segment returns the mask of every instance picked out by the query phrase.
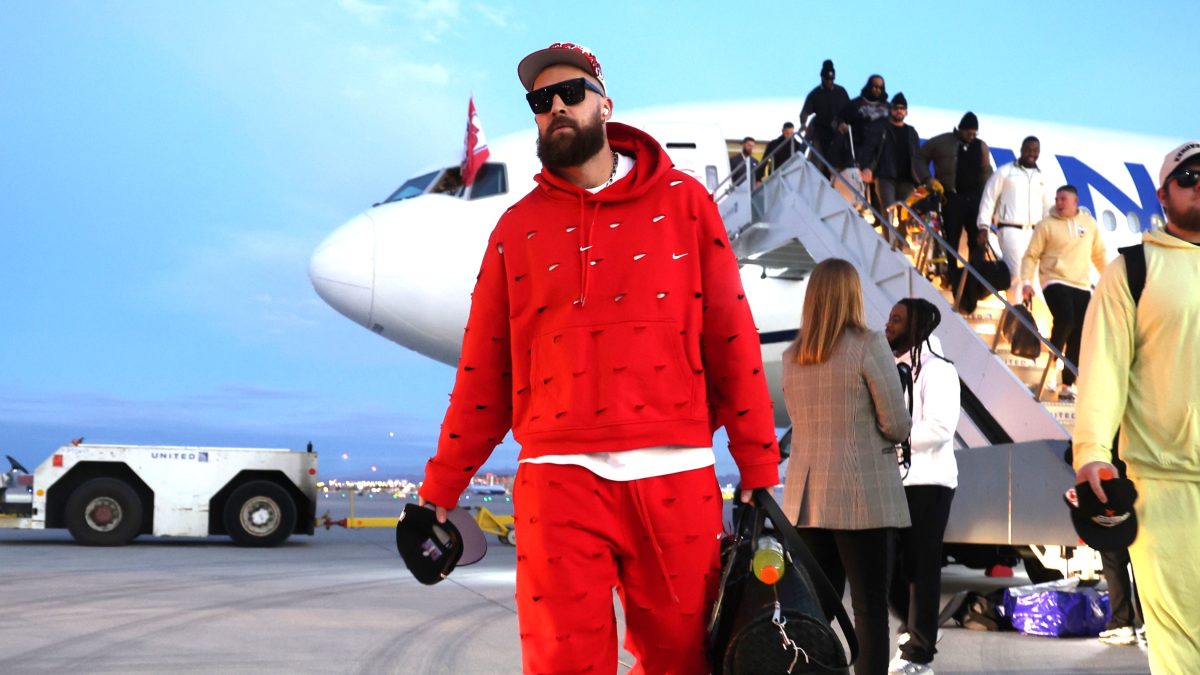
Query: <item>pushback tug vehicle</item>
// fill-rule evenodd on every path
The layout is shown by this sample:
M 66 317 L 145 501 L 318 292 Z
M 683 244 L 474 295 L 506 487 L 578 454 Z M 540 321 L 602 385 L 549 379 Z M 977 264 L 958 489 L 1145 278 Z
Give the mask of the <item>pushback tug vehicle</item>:
M 268 547 L 282 544 L 291 534 L 313 534 L 316 499 L 317 457 L 310 444 L 306 453 L 285 449 L 73 444 L 60 448 L 31 472 L 9 455 L 10 471 L 0 475 L 0 528 L 31 529 L 66 528 L 80 545 L 120 547 L 143 533 L 158 536 L 189 536 L 228 535 L 237 546 Z

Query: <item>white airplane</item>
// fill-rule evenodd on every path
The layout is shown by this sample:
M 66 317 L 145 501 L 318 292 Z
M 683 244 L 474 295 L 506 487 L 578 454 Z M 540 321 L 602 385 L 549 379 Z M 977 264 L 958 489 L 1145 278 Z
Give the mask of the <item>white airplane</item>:
M 535 154 L 535 131 L 531 120 L 529 130 L 504 137 L 490 145 L 490 159 L 470 189 L 460 190 L 458 161 L 435 165 L 404 182 L 391 196 L 345 223 L 318 246 L 310 261 L 310 278 L 319 296 L 342 314 L 387 339 L 448 365 L 456 364 L 469 308 L 469 297 L 488 236 L 502 212 L 534 187 L 533 177 L 541 168 Z M 1081 205 L 1097 216 L 1111 258 L 1118 247 L 1138 242 L 1142 230 L 1161 225 L 1162 215 L 1155 194 L 1157 172 L 1163 155 L 1179 140 L 992 116 L 980 115 L 980 137 L 988 142 L 996 166 L 1011 161 L 1023 138 L 1035 134 L 1041 141 L 1040 167 L 1051 175 L 1053 185 L 1070 182 L 1079 188 Z M 667 150 L 678 167 L 694 176 L 712 191 L 722 188 L 729 175 L 729 153 L 747 134 L 764 142 L 777 136 L 783 122 L 793 118 L 800 101 L 765 100 L 733 103 L 680 105 L 649 109 L 626 115 L 623 120 L 652 134 Z M 742 277 L 763 341 L 764 361 L 775 361 L 798 324 L 804 281 L 778 278 L 759 265 L 745 264 Z M 963 113 L 913 107 L 907 120 L 925 139 L 952 129 Z M 779 427 L 787 426 L 784 405 L 776 400 Z M 771 381 L 771 391 L 779 396 L 779 382 Z
M 533 176 L 541 169 L 535 154 L 535 130 L 531 119 L 529 129 L 491 143 L 489 160 L 470 189 L 460 189 L 459 162 L 451 156 L 403 183 L 391 196 L 345 223 L 318 246 L 310 261 L 310 278 L 318 294 L 337 311 L 370 330 L 409 349 L 452 366 L 458 361 L 474 281 L 490 233 L 502 212 L 534 188 Z M 1069 182 L 1079 189 L 1081 206 L 1096 214 L 1111 259 L 1119 247 L 1139 242 L 1141 233 L 1164 222 L 1155 193 L 1157 172 L 1164 154 L 1181 142 L 1173 139 L 980 115 L 980 137 L 988 142 L 996 166 L 1011 161 L 1025 136 L 1039 136 L 1042 150 L 1039 164 L 1054 186 Z M 620 119 L 654 135 L 680 169 L 692 175 L 720 198 L 727 192 L 730 153 L 740 151 L 741 139 L 749 135 L 764 142 L 777 136 L 782 125 L 800 108 L 800 101 L 768 100 L 733 103 L 681 105 L 643 110 Z M 1013 491 L 1004 494 L 1004 475 L 989 458 L 976 479 L 978 493 L 989 492 L 978 512 L 966 507 L 951 519 L 965 522 L 967 533 L 953 554 L 957 562 L 983 568 L 1019 553 L 1031 574 L 1050 568 L 1069 572 L 1074 535 L 1059 524 L 1059 543 L 1022 541 L 1013 533 Z M 789 426 L 780 383 L 780 356 L 798 327 L 805 283 L 802 275 L 772 267 L 772 255 L 742 261 L 742 281 L 760 333 L 765 372 L 775 405 L 777 427 Z M 963 113 L 914 107 L 907 119 L 925 139 L 953 129 Z M 1048 450 L 1039 466 L 1027 465 L 1021 478 L 1070 471 Z M 993 529 L 976 536 L 975 529 L 988 530 L 987 510 L 998 508 L 1007 539 Z M 1041 532 L 1041 515 L 1019 521 L 1023 532 Z M 1051 485 L 1039 493 L 1039 503 L 1058 503 Z M 996 547 L 1007 540 L 1016 548 Z M 1042 465 L 1051 473 L 1039 474 Z

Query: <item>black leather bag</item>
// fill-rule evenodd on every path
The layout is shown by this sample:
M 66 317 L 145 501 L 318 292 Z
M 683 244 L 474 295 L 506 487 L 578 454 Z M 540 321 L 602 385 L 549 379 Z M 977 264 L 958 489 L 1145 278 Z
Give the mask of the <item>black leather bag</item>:
M 752 504 L 735 504 L 734 531 L 722 541 L 722 573 L 718 596 L 709 625 L 709 653 L 714 675 L 743 675 L 775 673 L 812 673 L 847 674 L 859 651 L 856 636 L 841 601 L 796 532 L 767 490 L 755 490 Z M 775 585 L 769 585 L 757 580 L 752 571 L 753 544 L 761 533 L 773 534 L 783 546 L 786 556 L 784 575 Z M 847 663 L 845 650 L 830 623 L 836 618 L 849 646 L 851 661 Z M 766 519 L 777 525 L 773 531 L 765 527 Z
M 1006 263 L 998 258 L 989 244 L 972 246 L 969 255 L 969 264 L 993 287 L 998 291 L 1003 291 L 1009 288 L 1011 281 L 1011 273 Z M 960 309 L 969 313 L 973 311 L 977 302 L 991 294 L 979 281 L 976 277 L 963 270 L 962 274 L 967 274 L 963 292 L 959 303 Z
M 1017 314 L 1023 317 L 1032 325 L 1036 325 L 1031 312 L 1031 301 L 1026 301 L 1021 305 L 1015 306 L 1006 314 L 1001 327 L 1001 334 L 1009 340 L 1011 353 L 1020 357 L 1035 360 L 1040 356 L 1042 344 L 1037 332 L 1029 329 L 1017 319 Z

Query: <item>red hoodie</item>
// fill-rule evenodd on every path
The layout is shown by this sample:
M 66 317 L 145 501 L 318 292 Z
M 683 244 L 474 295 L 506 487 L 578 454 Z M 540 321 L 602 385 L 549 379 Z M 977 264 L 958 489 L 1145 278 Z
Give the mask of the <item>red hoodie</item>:
M 654 139 L 633 127 L 609 122 L 607 132 L 611 147 L 637 159 L 630 174 L 595 195 L 543 169 L 536 179 L 538 186 L 504 214 L 490 236 L 474 292 L 451 402 L 441 429 L 437 455 L 429 460 L 421 496 L 435 504 L 453 506 L 473 475 L 511 428 L 525 458 L 547 455 L 618 451 L 665 445 L 709 447 L 715 427 L 726 426 L 744 489 L 777 485 L 779 454 L 757 332 L 723 224 L 709 194 L 696 180 L 674 169 L 669 157 Z

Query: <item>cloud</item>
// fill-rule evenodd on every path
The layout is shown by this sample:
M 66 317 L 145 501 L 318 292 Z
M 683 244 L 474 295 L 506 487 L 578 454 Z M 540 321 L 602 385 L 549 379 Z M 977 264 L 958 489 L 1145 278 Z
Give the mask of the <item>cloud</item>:
M 429 42 L 439 42 L 460 17 L 460 9 L 458 0 L 408 0 L 409 16 L 414 20 L 411 25 L 418 28 L 421 38 Z
M 477 3 L 472 6 L 483 18 L 500 28 L 506 28 L 509 23 L 509 17 L 513 11 L 508 7 L 500 8 Z
M 316 326 L 325 317 L 326 309 L 312 291 L 306 273 L 306 263 L 317 242 L 310 237 L 302 237 L 284 231 L 246 230 L 229 231 L 217 229 L 214 242 L 180 252 L 186 257 L 147 288 L 150 299 L 173 311 L 199 315 L 207 319 L 216 319 L 224 328 L 253 339 L 266 340 Z
M 450 80 L 450 74 L 448 69 L 440 64 L 407 63 L 401 62 L 385 68 L 382 72 L 381 79 L 386 83 L 392 85 L 412 83 L 419 83 L 446 86 Z
M 365 24 L 373 26 L 379 25 L 390 11 L 388 7 L 365 0 L 339 0 L 339 6 L 347 13 L 363 22 Z

